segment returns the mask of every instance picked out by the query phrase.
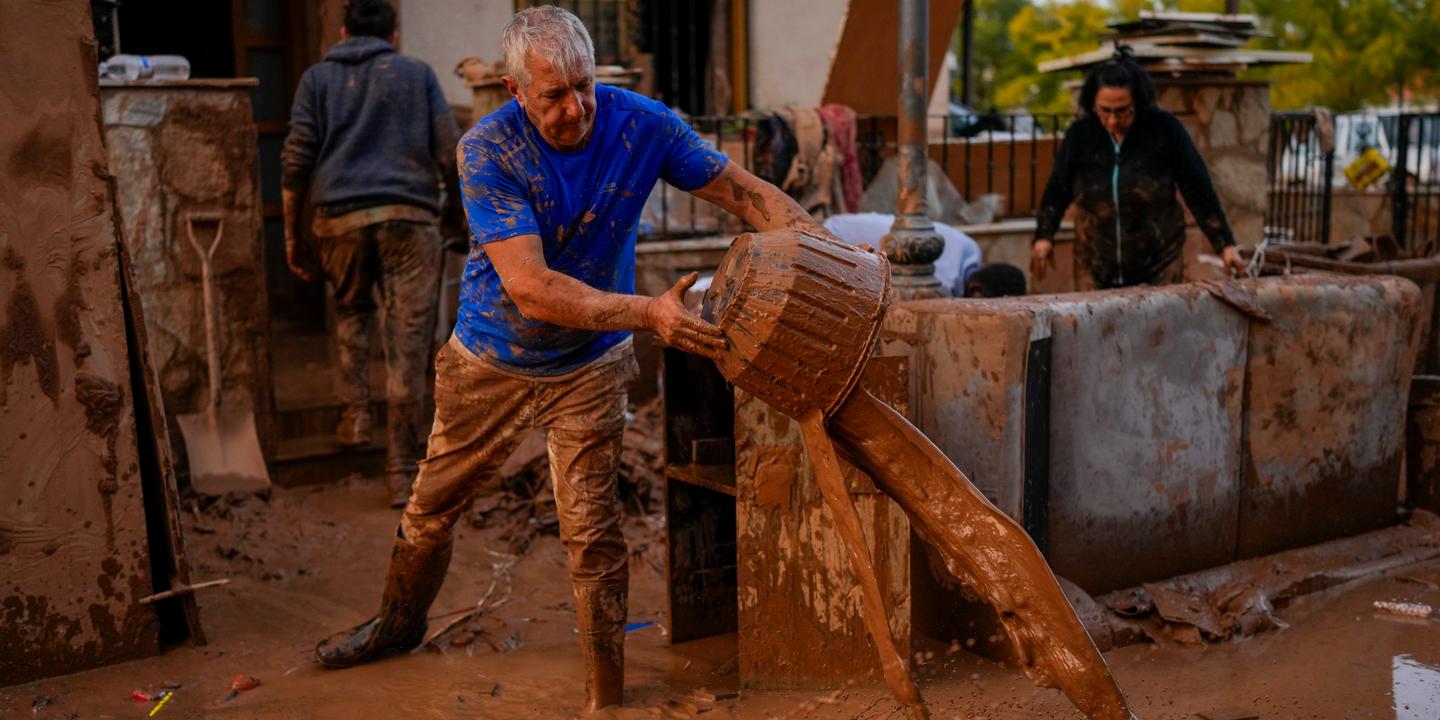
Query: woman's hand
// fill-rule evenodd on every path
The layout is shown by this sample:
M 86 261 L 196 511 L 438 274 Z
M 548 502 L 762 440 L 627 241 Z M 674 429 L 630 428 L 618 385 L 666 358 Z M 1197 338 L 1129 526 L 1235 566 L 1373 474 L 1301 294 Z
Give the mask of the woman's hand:
M 1032 291 L 1034 285 L 1044 280 L 1049 269 L 1053 269 L 1055 265 L 1052 249 L 1054 243 L 1047 239 L 1040 239 L 1033 242 L 1031 259 Z
M 1230 245 L 1222 249 L 1221 257 L 1226 271 L 1233 276 L 1240 277 L 1244 275 L 1246 268 L 1246 264 L 1241 258 L 1236 246 Z

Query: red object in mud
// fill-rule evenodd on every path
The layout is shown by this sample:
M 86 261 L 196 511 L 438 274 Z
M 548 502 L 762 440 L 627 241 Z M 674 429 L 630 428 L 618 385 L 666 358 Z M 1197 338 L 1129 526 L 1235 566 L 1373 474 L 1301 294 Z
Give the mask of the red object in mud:
M 138 689 L 132 691 L 131 699 L 138 702 L 147 702 L 153 699 L 147 692 Z
M 230 689 L 237 692 L 244 692 L 255 688 L 260 684 L 259 680 L 250 675 L 243 674 L 238 674 L 231 678 L 229 685 Z

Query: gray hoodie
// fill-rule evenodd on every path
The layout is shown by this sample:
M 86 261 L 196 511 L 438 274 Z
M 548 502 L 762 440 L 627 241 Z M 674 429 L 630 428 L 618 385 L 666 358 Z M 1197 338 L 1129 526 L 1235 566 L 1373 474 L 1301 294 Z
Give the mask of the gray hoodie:
M 305 70 L 296 92 L 283 157 L 282 185 L 287 189 L 310 193 L 308 200 L 324 209 L 350 211 L 379 204 L 406 203 L 440 212 L 440 182 L 452 183 L 455 176 L 454 160 L 458 131 L 433 70 L 424 62 L 398 54 L 388 42 L 377 37 L 352 37 L 332 47 L 322 62 Z

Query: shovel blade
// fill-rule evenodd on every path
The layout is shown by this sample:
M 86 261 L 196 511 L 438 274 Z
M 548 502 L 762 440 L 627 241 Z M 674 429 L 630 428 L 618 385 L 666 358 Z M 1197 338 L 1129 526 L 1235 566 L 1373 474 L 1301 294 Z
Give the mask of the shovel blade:
M 177 419 L 186 446 L 192 486 L 198 494 L 216 496 L 236 491 L 250 493 L 268 490 L 271 484 L 264 458 L 259 445 L 252 412 L 246 408 L 224 407 L 217 409 L 213 426 L 207 413 L 179 415 Z

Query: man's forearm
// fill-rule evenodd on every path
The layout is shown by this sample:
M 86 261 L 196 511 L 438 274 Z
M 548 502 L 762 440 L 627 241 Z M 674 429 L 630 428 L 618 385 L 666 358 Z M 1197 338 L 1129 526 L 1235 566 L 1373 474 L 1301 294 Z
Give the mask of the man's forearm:
M 295 189 L 283 188 L 282 195 L 283 228 L 287 238 L 299 238 L 303 199 L 304 193 Z
M 506 286 L 521 313 L 528 318 L 568 327 L 599 331 L 630 330 L 648 330 L 653 327 L 649 312 L 654 299 L 643 296 L 614 293 L 598 290 L 566 274 L 547 269 L 534 279 L 519 283 L 510 283 Z
M 821 227 L 795 200 L 773 185 L 762 180 L 732 162 L 710 183 L 694 193 L 697 197 L 715 204 L 739 217 L 749 225 L 761 231 L 766 231 L 787 228 L 806 229 L 824 232 Z

